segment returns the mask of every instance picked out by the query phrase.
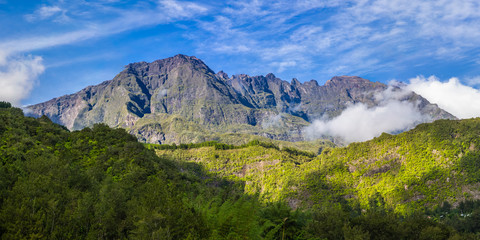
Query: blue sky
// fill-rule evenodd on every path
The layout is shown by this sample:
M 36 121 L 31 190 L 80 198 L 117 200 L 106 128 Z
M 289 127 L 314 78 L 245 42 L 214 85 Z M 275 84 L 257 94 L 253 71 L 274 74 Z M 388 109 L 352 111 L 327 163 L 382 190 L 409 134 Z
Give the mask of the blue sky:
M 198 57 L 215 71 L 223 70 L 230 75 L 244 73 L 251 75 L 265 75 L 271 72 L 278 77 L 289 81 L 294 77 L 303 82 L 314 78 L 321 84 L 335 75 L 357 75 L 368 79 L 387 83 L 393 79 L 406 82 L 418 76 L 436 76 L 435 81 L 446 83 L 453 77 L 458 78 L 457 84 L 478 88 L 480 80 L 480 0 L 426 0 L 416 1 L 394 0 L 325 0 L 321 1 L 291 0 L 267 1 L 253 0 L 225 1 L 186 1 L 164 0 L 140 1 L 105 0 L 92 1 L 82 0 L 0 0 L 0 97 L 20 105 L 33 104 L 63 95 L 73 93 L 89 85 L 94 85 L 113 78 L 128 63 L 139 61 L 153 61 L 181 53 Z

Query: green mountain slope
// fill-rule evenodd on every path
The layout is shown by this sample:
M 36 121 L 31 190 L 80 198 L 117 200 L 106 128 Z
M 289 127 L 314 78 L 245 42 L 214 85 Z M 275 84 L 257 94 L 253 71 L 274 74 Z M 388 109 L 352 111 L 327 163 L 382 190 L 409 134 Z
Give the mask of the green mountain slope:
M 54 124 L 46 117 L 36 119 L 24 117 L 21 109 L 0 107 L 0 233 L 1 239 L 86 239 L 161 238 L 165 236 L 176 239 L 205 237 L 205 225 L 199 213 L 193 210 L 181 200 L 183 193 L 191 192 L 196 193 L 195 188 L 188 187 L 194 180 L 181 175 L 173 163 L 157 157 L 137 142 L 136 138 L 128 134 L 123 129 L 111 129 L 105 125 L 98 125 L 71 133 L 64 127 Z
M 281 151 L 275 148 L 267 148 L 260 146 L 246 146 L 242 148 L 222 150 L 211 147 L 195 149 L 156 150 L 160 156 L 170 156 L 198 163 L 221 176 L 246 181 L 245 191 L 252 194 L 257 193 L 266 201 L 287 200 L 294 207 L 302 206 L 309 207 L 341 201 L 360 204 L 365 208 L 373 198 L 381 197 L 389 207 L 400 213 L 408 213 L 421 209 L 438 206 L 446 201 L 456 206 L 460 201 L 480 199 L 480 119 L 468 120 L 440 120 L 430 124 L 422 124 L 410 131 L 396 135 L 385 134 L 370 141 L 359 143 L 353 143 L 344 148 L 325 148 L 320 156 L 315 157 Z
M 480 119 L 472 119 L 468 120 L 440 120 L 430 124 L 422 124 L 410 131 L 394 136 L 385 134 L 373 140 L 363 143 L 355 143 L 345 148 L 334 149 L 320 156 L 316 161 L 312 161 L 307 168 L 318 169 L 319 173 L 323 172 L 325 179 L 339 190 L 355 196 L 365 205 L 370 197 L 378 193 L 393 207 L 398 211 L 402 212 L 440 204 L 445 201 L 455 204 L 462 200 L 469 199 L 479 199 L 480 187 L 478 173 L 480 161 L 479 153 L 480 135 Z
M 422 212 L 422 206 L 410 205 L 414 214 L 397 214 L 389 206 L 399 207 L 391 204 L 390 196 L 380 191 L 370 196 L 368 204 L 364 204 L 359 190 L 348 185 L 355 176 L 355 171 L 349 172 L 346 157 L 350 150 L 368 149 L 380 146 L 388 150 L 397 137 L 389 136 L 341 149 L 330 149 L 327 142 L 320 156 L 286 147 L 280 150 L 276 145 L 254 141 L 241 147 L 211 142 L 196 144 L 170 145 L 148 145 L 157 151 L 158 156 L 122 129 L 113 129 L 103 124 L 72 132 L 44 117 L 37 119 L 24 116 L 21 110 L 0 101 L 0 239 L 7 239 L 476 239 L 479 235 L 480 202 L 461 202 L 456 209 L 447 205 L 430 212 Z M 478 134 L 478 120 L 454 122 L 445 121 L 422 126 L 404 135 L 415 137 L 424 135 L 435 143 L 440 141 L 446 153 L 456 141 L 461 145 L 460 150 L 446 155 L 458 156 L 460 173 L 452 177 L 457 186 L 470 186 L 478 181 L 476 150 Z M 442 184 L 438 180 L 430 185 L 431 190 Z M 446 128 L 442 125 L 451 126 L 446 132 L 433 130 Z M 346 191 L 354 196 L 345 199 Z M 466 130 L 472 134 L 463 135 Z M 468 182 L 461 182 L 461 176 Z M 289 205 L 298 208 L 294 211 Z M 339 176 L 345 177 L 342 182 Z

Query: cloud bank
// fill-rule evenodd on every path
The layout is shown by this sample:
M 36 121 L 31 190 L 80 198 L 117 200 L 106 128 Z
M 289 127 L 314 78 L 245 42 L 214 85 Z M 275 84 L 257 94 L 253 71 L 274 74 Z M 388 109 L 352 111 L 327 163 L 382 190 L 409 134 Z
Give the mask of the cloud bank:
M 339 137 L 349 143 L 368 140 L 378 136 L 384 132 L 392 133 L 406 130 L 411 128 L 426 118 L 419 111 L 416 105 L 410 102 L 405 101 L 401 101 L 393 97 L 388 97 L 387 99 L 383 99 L 380 105 L 375 107 L 369 107 L 363 103 L 353 104 L 348 107 L 338 116 L 330 120 L 316 120 L 309 126 L 305 130 L 306 135 L 311 138 L 319 138 L 327 136 Z
M 42 58 L 37 56 L 9 56 L 5 53 L 0 53 L 0 100 L 11 102 L 14 106 L 19 106 L 22 100 L 28 97 L 36 82 L 38 76 L 44 72 L 45 68 L 42 62 Z
M 415 78 L 410 79 L 408 84 L 392 81 L 389 88 L 375 95 L 375 100 L 380 103 L 374 107 L 369 107 L 362 103 L 353 104 L 349 106 L 338 116 L 332 119 L 324 119 L 316 120 L 309 126 L 305 130 L 306 136 L 310 138 L 324 138 L 328 136 L 340 138 L 348 143 L 353 142 L 369 140 L 380 135 L 384 132 L 391 133 L 396 133 L 410 129 L 422 122 L 429 122 L 433 119 L 429 116 L 421 113 L 417 105 L 411 102 L 405 100 L 407 95 L 413 92 L 420 95 L 432 103 L 436 104 L 441 108 L 459 118 L 465 118 L 480 117 L 480 91 L 472 87 L 462 84 L 458 78 L 451 78 L 445 82 L 440 81 L 437 77 L 433 76 L 427 78 L 420 76 Z M 477 84 L 479 77 L 465 79 L 465 82 L 473 85 Z
M 480 117 L 480 91 L 474 88 L 462 84 L 458 78 L 451 78 L 446 82 L 441 82 L 437 77 L 433 76 L 427 78 L 420 76 L 416 78 L 410 79 L 410 83 L 406 87 L 406 89 L 413 91 L 422 96 L 432 103 L 436 104 L 441 108 L 454 115 L 459 118 L 465 118 Z

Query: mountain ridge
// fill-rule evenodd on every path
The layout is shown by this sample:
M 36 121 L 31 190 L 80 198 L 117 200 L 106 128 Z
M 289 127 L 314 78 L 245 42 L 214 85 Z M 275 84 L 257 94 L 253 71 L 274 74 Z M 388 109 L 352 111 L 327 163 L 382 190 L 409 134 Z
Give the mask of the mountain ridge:
M 374 82 L 355 76 L 336 76 L 321 85 L 315 80 L 302 83 L 295 79 L 290 82 L 277 78 L 272 72 L 266 75 L 252 76 L 240 74 L 230 76 L 222 71 L 216 73 L 198 58 L 179 54 L 173 57 L 157 60 L 150 63 L 146 62 L 131 63 L 111 80 L 106 81 L 94 86 L 89 86 L 76 93 L 67 95 L 28 107 L 32 115 L 37 116 L 46 115 L 55 122 L 62 124 L 71 130 L 76 130 L 102 122 L 114 127 L 122 127 L 147 142 L 164 143 L 218 140 L 216 136 L 211 137 L 201 131 L 223 134 L 246 133 L 278 140 L 300 141 L 305 140 L 302 130 L 314 120 L 327 117 L 332 118 L 339 115 L 350 104 L 363 103 L 371 107 L 379 104 L 374 95 L 389 88 L 384 83 Z M 422 97 L 412 92 L 403 100 L 417 103 L 419 110 L 433 120 L 454 117 Z M 177 116 L 184 124 L 184 128 L 166 129 L 167 121 L 168 116 Z M 143 118 L 159 120 L 145 121 L 138 121 Z M 184 137 L 190 134 L 194 137 Z

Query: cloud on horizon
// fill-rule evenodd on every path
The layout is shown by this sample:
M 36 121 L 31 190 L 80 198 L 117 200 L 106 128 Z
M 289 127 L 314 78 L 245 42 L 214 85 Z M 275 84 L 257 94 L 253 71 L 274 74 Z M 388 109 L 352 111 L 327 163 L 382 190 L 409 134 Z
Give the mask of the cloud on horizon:
M 474 88 L 464 84 L 457 78 L 451 78 L 445 82 L 434 76 L 427 77 L 419 76 L 409 80 L 409 83 L 404 83 L 393 81 L 390 82 L 390 87 L 384 91 L 375 95 L 375 99 L 379 102 L 379 106 L 369 107 L 362 103 L 353 104 L 349 106 L 338 116 L 332 119 L 321 119 L 313 121 L 313 123 L 305 129 L 306 136 L 310 138 L 322 138 L 330 136 L 341 138 L 348 143 L 368 140 L 380 136 L 383 132 L 390 133 L 396 133 L 411 129 L 421 122 L 431 122 L 431 116 L 424 115 L 420 112 L 417 105 L 406 101 L 400 101 L 408 94 L 414 92 L 420 95 L 432 103 L 436 104 L 442 109 L 461 119 L 476 117 L 480 117 L 480 91 Z M 466 79 L 466 83 L 473 84 L 477 83 L 478 77 Z M 392 85 L 398 88 L 394 92 Z
M 480 91 L 472 87 L 462 84 L 458 78 L 450 78 L 447 82 L 443 82 L 435 76 L 431 76 L 427 78 L 419 76 L 410 80 L 409 84 L 407 84 L 406 89 L 410 90 L 422 96 L 432 103 L 436 104 L 443 109 L 457 117 L 462 119 L 476 117 L 480 117 Z
M 410 93 L 404 90 L 393 91 L 391 87 L 376 95 L 376 99 L 380 105 L 373 107 L 369 107 L 362 103 L 351 104 L 338 116 L 330 120 L 324 119 L 316 120 L 309 126 L 304 129 L 305 134 L 309 139 L 322 138 L 329 136 L 338 137 L 349 143 L 364 141 L 380 136 L 383 132 L 394 133 L 404 131 L 412 128 L 419 123 L 428 120 L 428 116 L 423 116 L 418 109 L 416 104 L 406 101 L 400 101 L 403 95 Z
M 9 102 L 16 106 L 20 106 L 22 100 L 28 97 L 36 83 L 38 76 L 44 72 L 45 68 L 42 62 L 43 58 L 36 56 L 14 56 L 16 57 L 9 56 L 4 53 L 0 53 L 0 100 Z
M 96 38 L 100 38 L 148 26 L 192 18 L 205 13 L 209 9 L 195 2 L 168 0 L 162 0 L 157 2 L 153 8 L 140 5 L 123 10 L 109 7 L 100 3 L 86 3 L 83 5 L 91 5 L 91 11 L 105 11 L 105 13 L 113 14 L 112 20 L 92 19 L 88 20 L 88 11 L 78 10 L 77 17 L 83 15 L 86 19 L 77 19 L 67 16 L 67 12 L 75 12 L 75 4 L 71 4 L 71 11 L 67 10 L 68 3 L 64 7 L 42 5 L 32 13 L 24 15 L 25 19 L 30 22 L 50 20 L 54 22 L 76 21 L 82 23 L 80 28 L 74 28 L 68 31 L 49 33 L 42 35 L 35 35 L 19 39 L 0 40 L 0 89 L 0 100 L 9 101 L 16 105 L 20 105 L 22 100 L 28 97 L 39 77 L 45 70 L 42 57 L 32 55 L 24 56 L 25 53 L 64 45 L 71 44 Z

